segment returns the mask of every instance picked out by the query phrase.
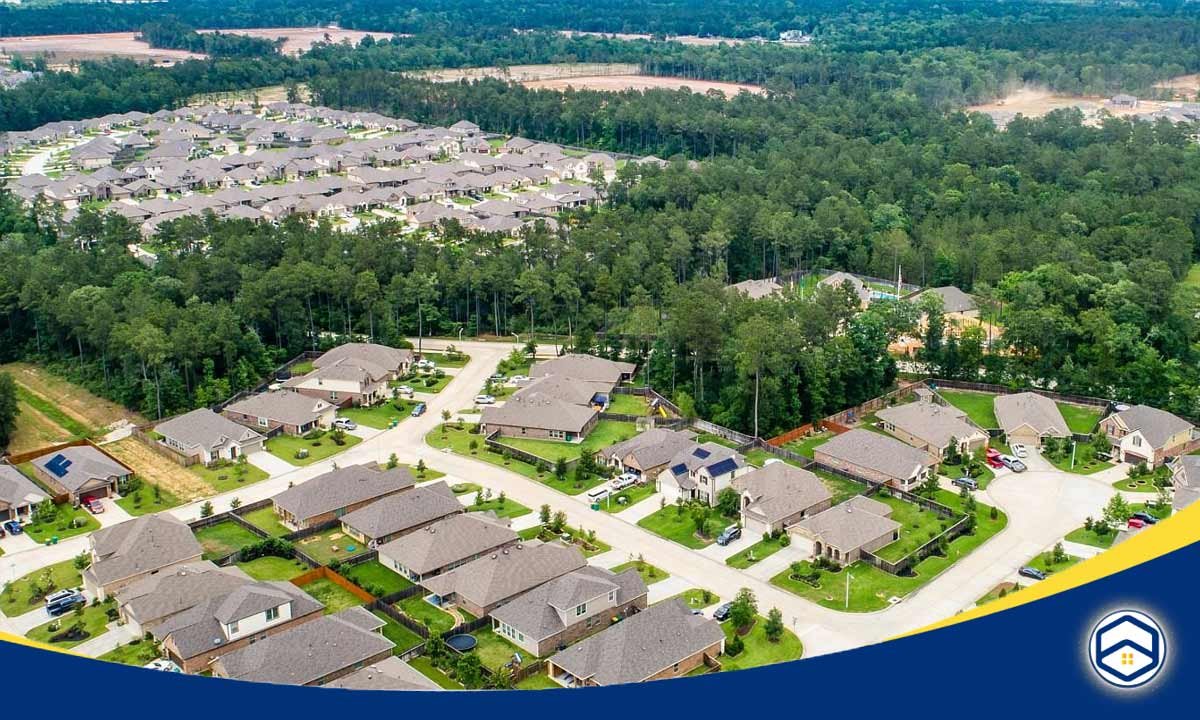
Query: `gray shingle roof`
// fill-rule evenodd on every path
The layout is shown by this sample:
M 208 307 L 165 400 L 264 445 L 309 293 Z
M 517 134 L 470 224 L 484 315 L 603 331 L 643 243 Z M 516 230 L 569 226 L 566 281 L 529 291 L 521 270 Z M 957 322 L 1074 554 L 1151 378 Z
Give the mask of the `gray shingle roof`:
M 749 279 L 727 286 L 728 290 L 744 294 L 750 299 L 755 300 L 771 296 L 781 292 L 784 287 L 773 278 L 767 278 L 765 279 Z
M 76 491 L 92 480 L 107 480 L 113 477 L 122 477 L 132 474 L 131 470 L 91 445 L 69 447 L 43 455 L 32 460 L 32 464 L 52 478 L 70 492 Z
M 578 433 L 592 420 L 596 413 L 593 409 L 538 392 L 535 390 L 512 396 L 501 406 L 486 406 L 481 413 L 481 422 L 485 427 L 504 426 L 522 427 Z
M 430 679 L 397 657 L 390 657 L 331 682 L 323 687 L 353 690 L 399 691 L 410 690 L 430 690 L 437 691 L 443 689 Z
M 764 518 L 768 522 L 773 524 L 830 499 L 832 495 L 822 481 L 813 473 L 782 462 L 771 462 L 760 468 L 735 479 L 732 484 L 733 488 L 750 498 L 750 503 L 745 509 Z
M 942 299 L 943 311 L 947 313 L 960 313 L 973 311 L 978 309 L 978 305 L 972 296 L 955 286 L 946 286 L 928 289 L 910 296 L 909 300 L 915 302 L 922 296 L 926 294 L 936 294 Z
M 473 513 L 451 516 L 388 543 L 379 548 L 379 555 L 392 559 L 416 573 L 425 574 L 519 540 L 518 534 L 507 527 Z
M 844 502 L 796 524 L 798 528 L 845 552 L 851 552 L 868 543 L 890 534 L 903 526 L 890 518 L 891 508 L 886 504 L 861 496 L 856 496 Z
M 155 431 L 167 438 L 171 438 L 187 448 L 200 447 L 210 451 L 224 446 L 231 442 L 240 444 L 257 442 L 263 438 L 260 434 L 221 415 L 206 408 L 201 408 L 164 422 L 155 427 Z
M 995 396 L 994 401 L 994 412 L 1001 427 L 1006 433 L 1015 431 L 1024 425 L 1028 425 L 1041 435 L 1065 437 L 1071 434 L 1066 422 L 1054 401 L 1037 393 L 1029 392 Z
M 548 375 L 560 375 L 581 380 L 617 384 L 623 375 L 631 374 L 637 369 L 635 364 L 615 361 L 584 354 L 567 354 L 553 359 L 535 363 L 530 370 L 531 377 L 540 377 Z
M 372 366 L 393 373 L 406 363 L 411 362 L 413 355 L 412 351 L 408 349 L 399 349 L 372 343 L 347 343 L 330 350 L 313 362 L 314 367 L 321 368 L 344 360 L 363 367 Z
M 428 590 L 442 596 L 455 594 L 479 607 L 486 607 L 512 598 L 550 580 L 585 566 L 586 562 L 578 549 L 557 543 L 543 543 L 532 541 L 486 555 L 424 582 Z
M 394 647 L 394 643 L 375 632 L 363 629 L 361 614 L 371 615 L 361 607 L 355 607 L 338 613 L 307 622 L 225 655 L 219 661 L 230 678 L 248 681 L 295 685 L 312 684 L 331 674 L 350 668 Z
M 157 570 L 182 562 L 199 558 L 203 551 L 188 525 L 169 513 L 157 513 L 143 516 L 95 531 L 90 538 L 96 560 L 86 571 L 101 585 Z
M 0 509 L 25 505 L 34 505 L 50 497 L 16 468 L 6 464 L 0 464 Z
M 331 471 L 295 486 L 275 496 L 273 500 L 276 507 L 287 512 L 300 521 L 376 498 L 380 498 L 416 485 L 415 479 L 407 468 L 380 469 L 378 465 L 353 465 Z
M 254 395 L 230 404 L 226 409 L 232 412 L 258 417 L 262 417 L 289 425 L 302 426 L 313 422 L 333 406 L 323 400 L 307 396 L 300 393 L 283 390 L 277 390 Z
M 693 615 L 680 599 L 672 599 L 657 604 L 623 621 L 552 656 L 550 662 L 585 680 L 590 679 L 600 685 L 640 682 L 709 647 L 723 641 L 724 633 L 715 621 L 701 615 Z
M 493 618 L 510 626 L 537 642 L 565 630 L 568 625 L 562 621 L 568 611 L 582 603 L 606 596 L 612 590 L 617 590 L 616 606 L 622 605 L 648 593 L 647 587 L 636 569 L 631 568 L 619 574 L 597 567 L 585 566 L 541 585 L 494 609 L 491 614 Z M 610 607 L 605 600 L 604 608 Z
M 932 466 L 936 461 L 930 454 L 912 447 L 894 438 L 861 428 L 856 428 L 833 438 L 817 447 L 815 452 L 862 467 L 877 471 L 893 478 L 906 479 L 912 477 L 918 469 Z
M 915 437 L 939 449 L 947 447 L 952 438 L 961 441 L 987 434 L 970 422 L 965 412 L 955 407 L 929 402 L 917 401 L 882 409 L 876 412 L 878 418 Z
M 1169 412 L 1144 405 L 1135 405 L 1118 413 L 1119 419 L 1131 430 L 1137 430 L 1143 435 L 1153 448 L 1159 449 L 1163 448 L 1169 439 L 1174 435 L 1192 428 L 1191 423 Z
M 182 565 L 169 572 L 160 572 L 137 581 L 119 591 L 116 595 L 117 600 L 141 625 L 150 624 L 191 607 L 212 597 L 226 594 L 235 588 L 253 581 L 237 567 L 219 568 L 208 560 Z
M 465 510 L 450 488 L 443 482 L 439 482 L 387 497 L 346 515 L 341 519 L 344 525 L 372 539 L 389 536 Z
M 606 458 L 615 456 L 623 460 L 632 457 L 643 470 L 667 464 L 677 453 L 694 445 L 695 432 L 687 431 L 679 431 L 662 428 L 652 428 L 627 440 L 613 444 L 600 450 L 599 454 Z

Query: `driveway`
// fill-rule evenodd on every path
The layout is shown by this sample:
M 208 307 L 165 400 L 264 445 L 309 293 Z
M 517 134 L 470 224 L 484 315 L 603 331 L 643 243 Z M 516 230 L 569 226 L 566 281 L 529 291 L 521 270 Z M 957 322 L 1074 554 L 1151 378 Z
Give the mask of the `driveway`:
M 286 474 L 296 469 L 293 465 L 269 452 L 264 450 L 247 454 L 247 462 L 267 472 L 269 476 L 274 476 Z

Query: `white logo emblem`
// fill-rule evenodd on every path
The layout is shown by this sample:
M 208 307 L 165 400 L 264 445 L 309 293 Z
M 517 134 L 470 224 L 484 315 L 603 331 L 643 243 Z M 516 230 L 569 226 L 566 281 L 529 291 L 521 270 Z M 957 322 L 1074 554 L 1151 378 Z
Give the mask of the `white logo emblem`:
M 1109 614 L 1099 621 L 1089 636 L 1089 656 L 1093 669 L 1106 682 L 1119 688 L 1132 688 L 1142 686 L 1152 681 L 1163 668 L 1166 658 L 1166 647 L 1165 634 L 1155 620 L 1144 613 L 1132 610 L 1121 610 Z

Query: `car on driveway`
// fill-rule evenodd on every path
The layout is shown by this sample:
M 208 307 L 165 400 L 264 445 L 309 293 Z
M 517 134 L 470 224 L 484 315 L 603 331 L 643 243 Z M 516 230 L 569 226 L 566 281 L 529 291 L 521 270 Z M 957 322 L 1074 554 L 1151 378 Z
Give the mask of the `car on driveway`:
M 1044 580 L 1048 576 L 1044 572 L 1036 568 L 1029 566 L 1023 566 L 1018 572 L 1019 575 L 1036 580 Z
M 45 598 L 45 606 L 48 613 L 51 617 L 57 617 L 71 610 L 77 606 L 86 604 L 86 597 L 80 592 L 73 590 L 61 590 L 50 595 Z
M 490 405 L 495 403 L 495 397 L 491 395 L 481 394 L 482 395 L 477 395 L 474 399 L 475 404 L 482 405 Z
M 504 381 L 506 377 L 505 374 L 497 372 L 491 375 L 489 379 L 494 382 L 500 382 Z
M 1149 525 L 1153 525 L 1158 522 L 1158 518 L 1147 512 L 1140 511 L 1135 513 L 1131 517 L 1131 519 L 1138 519 Z
M 718 537 L 716 541 L 718 545 L 725 546 L 742 536 L 742 529 L 736 525 L 732 525 L 727 527 L 726 527 Z
M 88 510 L 94 514 L 100 514 L 104 512 L 104 505 L 98 500 L 96 499 L 84 500 L 84 504 Z
M 610 483 L 611 488 L 615 491 L 619 491 L 637 484 L 639 479 L 638 476 L 632 473 L 624 473 L 613 479 Z
M 1136 517 L 1131 517 L 1127 522 L 1127 527 L 1130 529 L 1141 529 L 1146 527 L 1147 523 L 1140 518 Z
M 13 520 L 3 523 L 3 529 L 13 536 L 23 534 L 23 529 L 19 521 Z
M 985 453 L 985 462 L 994 469 L 998 469 L 1004 467 L 1004 464 L 1001 460 L 1001 453 L 993 448 L 988 448 Z
M 332 425 L 336 428 L 344 430 L 353 430 L 357 429 L 357 423 L 350 418 L 340 417 L 336 417 Z
M 1014 443 L 1010 447 L 1014 456 L 1018 458 L 1026 458 L 1028 455 L 1028 449 L 1024 444 Z
M 732 602 L 726 602 L 719 606 L 713 613 L 713 618 L 719 622 L 723 622 L 728 618 L 732 604 Z
M 978 482 L 972 478 L 963 476 L 952 481 L 957 486 L 966 488 L 973 491 L 978 489 Z
M 1024 472 L 1027 469 L 1025 465 L 1021 460 L 1009 455 L 1001 455 L 1000 459 L 1004 466 L 1016 473 Z
M 425 403 L 421 402 L 416 404 L 413 408 L 410 414 L 411 417 L 418 417 L 424 414 L 427 407 Z
M 399 394 L 405 396 L 410 397 L 414 394 L 414 390 L 411 386 L 405 385 L 399 385 L 396 389 Z

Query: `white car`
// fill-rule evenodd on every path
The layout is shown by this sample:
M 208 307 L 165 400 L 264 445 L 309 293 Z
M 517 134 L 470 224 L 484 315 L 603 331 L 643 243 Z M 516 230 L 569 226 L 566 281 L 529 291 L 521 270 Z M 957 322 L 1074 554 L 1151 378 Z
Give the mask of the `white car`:
M 491 395 L 482 394 L 484 395 L 477 395 L 474 400 L 475 404 L 482 405 L 490 405 L 495 403 L 495 398 Z
M 405 385 L 397 386 L 397 390 L 399 394 L 412 397 L 414 390 L 412 387 Z
M 514 375 L 508 380 L 512 384 L 517 384 L 528 381 L 530 378 L 524 375 Z
M 333 423 L 333 427 L 345 430 L 353 430 L 357 429 L 357 423 L 349 418 L 341 417 L 336 417 Z
M 614 492 L 619 491 L 637 484 L 638 478 L 634 473 L 623 473 L 610 482 L 610 486 Z
M 1015 443 L 1010 446 L 1013 454 L 1018 458 L 1026 458 L 1028 455 L 1028 448 L 1022 444 Z

